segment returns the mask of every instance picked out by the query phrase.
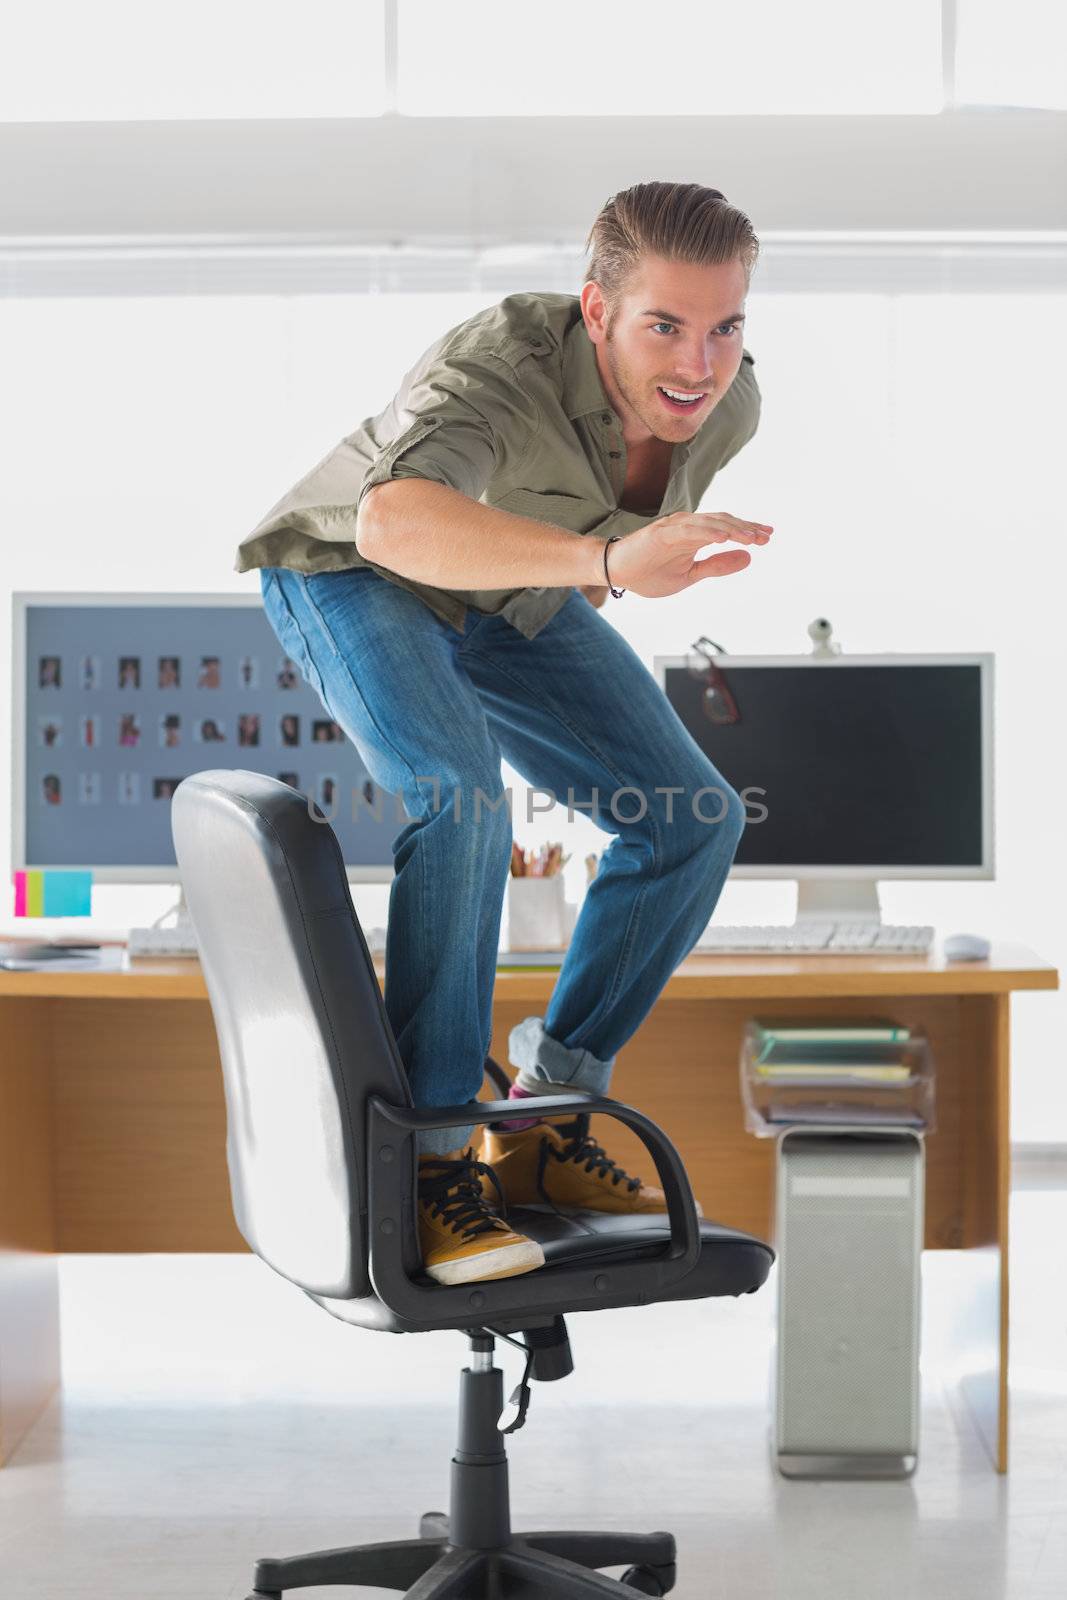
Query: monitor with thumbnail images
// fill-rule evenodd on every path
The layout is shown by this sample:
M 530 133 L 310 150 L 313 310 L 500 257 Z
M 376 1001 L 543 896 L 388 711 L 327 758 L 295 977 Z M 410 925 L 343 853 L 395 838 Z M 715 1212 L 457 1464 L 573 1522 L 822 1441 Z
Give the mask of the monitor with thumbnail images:
M 42 593 L 13 596 L 13 868 L 91 868 L 99 881 L 179 881 L 170 824 L 170 798 L 183 776 L 211 768 L 241 768 L 269 774 L 314 801 L 338 837 L 350 881 L 387 881 L 393 877 L 392 841 L 409 822 L 398 797 L 376 786 L 354 745 L 282 648 L 255 596 Z

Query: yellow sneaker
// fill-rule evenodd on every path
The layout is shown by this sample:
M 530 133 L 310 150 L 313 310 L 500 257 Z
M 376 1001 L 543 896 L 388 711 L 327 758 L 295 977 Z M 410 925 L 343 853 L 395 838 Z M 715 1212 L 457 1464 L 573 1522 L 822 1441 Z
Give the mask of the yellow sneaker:
M 664 1191 L 624 1172 L 589 1135 L 590 1114 L 586 1112 L 569 1119 L 552 1118 L 529 1128 L 510 1132 L 486 1125 L 482 1143 L 483 1164 L 490 1166 L 504 1194 L 506 1205 L 564 1213 L 588 1211 L 620 1215 L 666 1213 L 667 1207 Z M 488 1204 L 493 1202 L 489 1185 L 483 1180 L 483 1194 Z M 537 1102 L 517 1101 L 524 1111 Z M 704 1215 L 698 1203 L 697 1215 Z
M 472 1148 L 445 1156 L 419 1155 L 418 1192 L 419 1234 L 425 1272 L 439 1283 L 448 1285 L 502 1278 L 529 1272 L 544 1264 L 544 1253 L 538 1242 L 511 1230 L 503 1220 L 488 1208 L 481 1184 L 489 1170 L 475 1158 Z

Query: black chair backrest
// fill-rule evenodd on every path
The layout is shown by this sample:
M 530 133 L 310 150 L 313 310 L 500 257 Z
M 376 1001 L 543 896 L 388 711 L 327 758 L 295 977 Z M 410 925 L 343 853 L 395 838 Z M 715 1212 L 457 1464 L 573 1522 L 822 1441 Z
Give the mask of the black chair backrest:
M 336 834 L 305 797 L 281 781 L 253 771 L 221 769 L 194 773 L 178 784 L 172 800 L 172 830 L 180 876 L 196 936 L 218 1037 L 227 1105 L 227 1155 L 235 1220 L 249 1246 L 282 1275 L 312 1293 L 350 1299 L 372 1292 L 366 1269 L 365 1101 L 371 1093 L 410 1107 L 409 1088 L 368 949 L 356 917 Z

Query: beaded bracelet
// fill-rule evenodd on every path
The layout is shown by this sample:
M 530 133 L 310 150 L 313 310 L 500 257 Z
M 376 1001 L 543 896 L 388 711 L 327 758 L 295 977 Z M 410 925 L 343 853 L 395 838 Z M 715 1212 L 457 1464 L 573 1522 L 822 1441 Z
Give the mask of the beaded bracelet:
M 611 582 L 608 572 L 607 560 L 607 556 L 609 545 L 621 537 L 620 535 L 615 535 L 608 538 L 604 547 L 604 571 L 606 580 L 612 596 L 619 599 L 627 590 L 614 587 Z

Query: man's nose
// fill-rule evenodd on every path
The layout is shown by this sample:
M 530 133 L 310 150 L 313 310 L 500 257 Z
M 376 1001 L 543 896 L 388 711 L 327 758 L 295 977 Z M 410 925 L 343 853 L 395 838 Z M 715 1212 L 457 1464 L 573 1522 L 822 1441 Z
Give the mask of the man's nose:
M 687 387 L 693 390 L 710 388 L 709 375 L 715 371 L 715 354 L 713 346 L 709 346 L 698 340 L 695 344 L 685 351 L 685 364 L 696 377 Z

